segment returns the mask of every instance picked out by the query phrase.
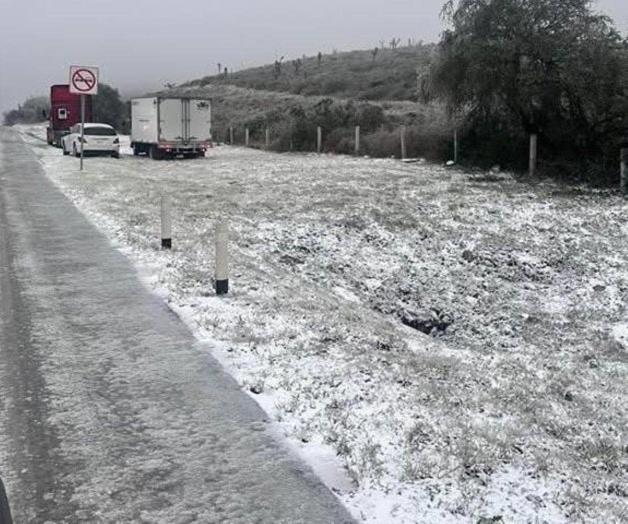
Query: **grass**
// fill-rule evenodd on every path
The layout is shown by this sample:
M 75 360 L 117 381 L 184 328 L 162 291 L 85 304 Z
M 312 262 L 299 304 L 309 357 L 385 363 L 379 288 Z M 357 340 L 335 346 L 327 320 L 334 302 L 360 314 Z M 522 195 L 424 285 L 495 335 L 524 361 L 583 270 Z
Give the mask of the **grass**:
M 203 332 L 227 345 L 230 366 L 245 390 L 256 385 L 277 394 L 275 406 L 286 432 L 302 441 L 320 439 L 342 456 L 358 487 L 347 503 L 368 504 L 369 489 L 404 493 L 413 511 L 428 511 L 426 493 L 448 514 L 466 517 L 504 515 L 505 521 L 527 521 L 525 515 L 541 514 L 548 521 L 598 520 L 621 521 L 624 500 L 627 349 L 609 343 L 612 327 L 625 321 L 628 289 L 625 201 L 616 193 L 582 187 L 570 199 L 562 196 L 563 187 L 554 183 L 522 184 L 506 174 L 496 179 L 430 165 L 323 155 L 276 155 L 238 148 L 217 148 L 207 160 L 156 164 L 128 156 L 113 169 L 98 158 L 89 164 L 97 168 L 80 176 L 63 158 L 44 150 L 45 167 L 91 217 L 110 216 L 108 235 L 158 266 L 159 286 L 169 289 L 171 303 L 189 306 Z M 204 295 L 211 270 L 212 223 L 219 213 L 231 216 L 235 259 L 234 292 L 228 301 L 216 301 Z M 179 239 L 173 253 L 158 252 L 158 197 L 162 190 L 176 195 L 174 206 L 185 211 L 174 223 Z M 402 314 L 430 315 L 436 311 L 452 316 L 451 327 L 430 337 L 402 325 Z
M 373 50 L 360 50 L 323 55 L 320 63 L 317 56 L 297 58 L 302 64 L 296 69 L 294 60 L 289 60 L 282 64 L 279 73 L 273 64 L 247 69 L 233 73 L 209 76 L 189 82 L 183 86 L 231 85 L 258 90 L 281 92 L 309 96 L 326 96 L 359 100 L 379 101 L 386 100 L 404 101 L 409 100 L 416 101 L 417 93 L 417 72 L 426 69 L 437 47 L 432 44 L 420 44 L 390 49 L 379 49 L 374 57 Z

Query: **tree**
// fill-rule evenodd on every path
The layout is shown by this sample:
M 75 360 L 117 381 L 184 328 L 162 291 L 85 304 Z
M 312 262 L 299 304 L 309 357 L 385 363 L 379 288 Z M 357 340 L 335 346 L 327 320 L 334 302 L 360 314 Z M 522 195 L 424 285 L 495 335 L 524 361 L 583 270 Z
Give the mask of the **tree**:
M 95 122 L 104 123 L 108 124 L 123 133 L 128 133 L 130 129 L 130 118 L 127 104 L 122 101 L 118 90 L 104 83 L 99 83 L 98 90 L 98 94 L 93 96 L 92 102 L 93 118 Z
M 275 60 L 274 67 L 274 76 L 276 80 L 281 74 L 282 63 L 284 59 L 284 55 L 279 60 Z
M 49 98 L 42 96 L 32 97 L 27 99 L 15 109 L 5 113 L 4 116 L 4 125 L 13 125 L 19 123 L 36 123 L 46 120 L 50 107 Z
M 600 155 L 628 124 L 628 44 L 614 28 L 609 18 L 592 12 L 590 0 L 449 0 L 442 11 L 451 27 L 443 35 L 440 45 L 440 57 L 432 70 L 431 81 L 436 92 L 444 96 L 452 108 L 468 110 L 471 121 L 498 121 L 502 130 L 520 138 L 527 133 L 539 133 L 549 153 L 556 155 L 573 154 Z

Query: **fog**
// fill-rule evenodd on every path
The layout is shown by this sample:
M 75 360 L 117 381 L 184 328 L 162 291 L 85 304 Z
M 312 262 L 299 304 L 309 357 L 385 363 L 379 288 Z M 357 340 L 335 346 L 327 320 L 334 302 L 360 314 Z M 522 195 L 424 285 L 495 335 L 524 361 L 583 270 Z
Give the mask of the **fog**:
M 124 95 L 131 95 L 160 87 L 167 82 L 180 82 L 216 72 L 218 62 L 232 70 L 271 62 L 282 55 L 288 58 L 331 51 L 369 48 L 397 36 L 404 42 L 411 37 L 418 40 L 436 41 L 442 29 L 439 13 L 444 0 L 319 0 L 315 2 L 300 2 L 292 0 L 246 0 L 227 2 L 212 0 L 188 0 L 184 2 L 157 0 L 66 0 L 62 2 L 42 0 L 0 0 L 0 112 L 14 107 L 28 96 L 47 94 L 50 84 L 67 82 L 68 68 L 70 64 L 97 65 L 101 68 L 101 80 L 119 88 Z M 624 0 L 599 0 L 598 7 L 613 17 L 622 32 L 628 32 L 628 2 Z

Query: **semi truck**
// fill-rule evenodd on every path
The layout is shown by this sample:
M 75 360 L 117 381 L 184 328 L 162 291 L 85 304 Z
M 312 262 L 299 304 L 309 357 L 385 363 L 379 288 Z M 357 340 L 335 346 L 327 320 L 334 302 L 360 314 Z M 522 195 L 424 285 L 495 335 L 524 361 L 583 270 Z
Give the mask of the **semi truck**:
M 211 145 L 211 99 L 202 98 L 158 96 L 133 99 L 131 105 L 131 121 L 132 125 L 131 144 L 135 155 L 145 154 L 153 159 L 161 159 L 171 157 L 186 157 L 190 158 L 204 156 L 206 151 Z
M 47 141 L 49 145 L 53 145 L 57 147 L 61 147 L 61 139 L 64 135 L 68 134 L 71 127 L 81 122 L 81 110 L 80 95 L 70 93 L 69 85 L 65 84 L 51 86 L 50 91 L 50 101 L 49 124 L 47 128 Z M 85 107 L 85 122 L 92 122 L 92 97 L 86 94 Z

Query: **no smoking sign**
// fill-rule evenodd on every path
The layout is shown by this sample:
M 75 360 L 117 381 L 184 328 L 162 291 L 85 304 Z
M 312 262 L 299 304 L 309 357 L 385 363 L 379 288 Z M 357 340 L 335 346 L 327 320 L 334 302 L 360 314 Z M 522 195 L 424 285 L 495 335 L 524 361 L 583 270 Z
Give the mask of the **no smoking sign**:
M 90 95 L 97 94 L 98 88 L 98 76 L 99 72 L 98 67 L 86 66 L 70 66 L 70 75 L 69 88 L 70 92 L 75 94 Z

